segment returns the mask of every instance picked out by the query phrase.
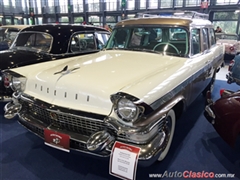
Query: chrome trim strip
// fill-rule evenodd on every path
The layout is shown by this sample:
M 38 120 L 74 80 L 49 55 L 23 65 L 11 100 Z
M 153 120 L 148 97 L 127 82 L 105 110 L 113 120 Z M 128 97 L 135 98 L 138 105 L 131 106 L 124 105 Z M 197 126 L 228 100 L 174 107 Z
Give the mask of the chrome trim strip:
M 170 91 L 160 98 L 151 104 L 149 105 L 153 108 L 152 109 L 156 110 L 159 107 L 165 103 L 169 101 L 173 98 L 179 93 L 196 79 L 200 76 L 205 72 L 204 68 L 208 66 L 207 64 L 206 66 L 197 72 L 192 76 L 188 78 L 182 82 Z M 221 59 L 222 58 L 217 58 L 212 61 L 220 61 Z M 221 56 L 220 54 L 218 57 Z

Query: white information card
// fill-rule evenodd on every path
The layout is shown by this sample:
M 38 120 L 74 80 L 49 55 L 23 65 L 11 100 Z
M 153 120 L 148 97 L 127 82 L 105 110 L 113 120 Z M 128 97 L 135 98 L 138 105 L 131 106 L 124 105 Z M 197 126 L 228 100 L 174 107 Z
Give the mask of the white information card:
M 140 148 L 136 147 L 116 141 L 113 147 L 110 159 L 109 171 L 111 175 L 118 177 L 122 179 L 127 179 L 131 180 L 135 179 L 137 166 L 138 158 L 140 150 Z

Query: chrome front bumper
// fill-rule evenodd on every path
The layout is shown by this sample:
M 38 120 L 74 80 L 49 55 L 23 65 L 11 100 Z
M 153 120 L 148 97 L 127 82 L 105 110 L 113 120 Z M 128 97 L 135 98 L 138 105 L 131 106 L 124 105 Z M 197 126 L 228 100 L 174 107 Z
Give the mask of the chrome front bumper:
M 134 146 L 139 147 L 140 149 L 139 159 L 138 163 L 142 166 L 148 166 L 154 163 L 159 157 L 162 152 L 166 146 L 167 142 L 167 136 L 168 136 L 166 132 L 162 130 L 155 136 L 145 144 L 137 144 L 129 142 L 125 142 L 117 139 L 112 133 L 107 130 L 99 131 L 89 136 L 79 134 L 79 133 L 67 131 L 59 128 L 52 125 L 46 124 L 26 113 L 20 104 L 16 101 L 14 101 L 7 103 L 4 109 L 5 111 L 5 117 L 10 118 L 8 119 L 12 118 L 16 115 L 20 116 L 19 117 L 19 123 L 29 130 L 43 139 L 44 139 L 44 129 L 56 131 L 60 133 L 70 135 L 70 149 L 97 156 L 104 157 L 109 157 L 111 153 L 112 148 L 115 142 L 118 141 Z
M 11 96 L 7 96 L 3 95 L 2 97 L 0 94 L 0 102 L 7 102 L 11 101 L 12 97 Z

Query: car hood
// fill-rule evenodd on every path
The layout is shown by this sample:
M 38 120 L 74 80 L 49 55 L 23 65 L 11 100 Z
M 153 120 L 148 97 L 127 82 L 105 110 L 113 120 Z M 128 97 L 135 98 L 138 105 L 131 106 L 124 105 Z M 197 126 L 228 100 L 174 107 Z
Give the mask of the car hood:
M 9 50 L 0 51 L 0 70 L 12 68 L 13 67 L 17 67 L 25 65 L 25 62 L 27 65 L 27 63 L 30 59 L 32 63 L 29 64 L 35 63 L 42 59 L 44 55 L 41 53 L 36 52 L 38 51 L 19 50 L 15 49 L 7 49 Z
M 182 66 L 183 58 L 180 58 L 151 53 L 124 51 L 109 50 L 107 51 L 102 51 L 98 53 L 82 57 L 72 58 L 68 61 L 64 60 L 65 62 L 60 65 L 52 67 L 40 66 L 39 70 L 28 75 L 28 79 L 26 87 L 25 93 L 34 97 L 42 100 L 51 104 L 67 107 L 73 109 L 80 109 L 86 111 L 97 112 L 101 114 L 106 114 L 110 112 L 112 104 L 110 100 L 110 95 L 114 94 L 121 91 L 134 95 L 141 99 L 148 92 L 152 90 L 167 78 L 166 73 L 167 70 L 169 74 L 172 74 Z

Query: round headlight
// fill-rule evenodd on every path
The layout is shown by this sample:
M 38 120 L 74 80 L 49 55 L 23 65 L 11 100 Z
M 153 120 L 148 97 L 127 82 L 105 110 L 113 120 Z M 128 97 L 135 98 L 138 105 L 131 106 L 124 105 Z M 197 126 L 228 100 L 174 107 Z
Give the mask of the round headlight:
M 122 98 L 118 101 L 117 106 L 117 110 L 118 114 L 120 117 L 122 119 L 128 122 L 133 122 L 137 119 L 139 114 L 139 110 L 137 106 L 131 101 L 125 98 Z
M 14 91 L 19 91 L 17 92 L 22 91 L 24 91 L 26 82 L 26 78 L 24 77 L 17 77 L 19 78 L 15 77 L 12 77 L 11 87 L 13 90 Z

